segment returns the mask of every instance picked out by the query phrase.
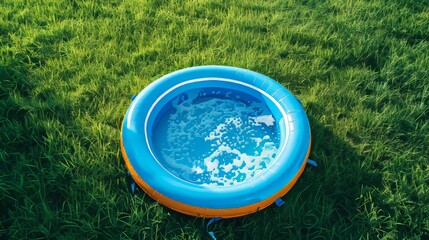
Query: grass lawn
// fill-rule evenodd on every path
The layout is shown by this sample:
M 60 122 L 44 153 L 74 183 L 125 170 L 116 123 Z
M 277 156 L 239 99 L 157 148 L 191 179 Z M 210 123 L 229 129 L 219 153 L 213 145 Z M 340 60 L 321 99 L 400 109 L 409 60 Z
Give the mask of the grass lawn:
M 284 199 L 286 203 L 280 208 L 272 206 L 262 211 L 240 218 L 221 221 L 211 228 L 220 239 L 429 239 L 429 4 L 427 0 L 346 1 L 284 0 L 264 1 L 242 0 L 233 1 L 203 0 L 186 1 L 172 0 L 34 0 L 0 0 L 0 238 L 7 239 L 209 239 L 204 227 L 208 220 L 186 216 L 163 207 L 140 191 L 133 195 L 129 190 L 126 171 L 119 147 L 120 125 L 132 95 L 139 92 L 152 81 L 165 74 L 186 67 L 211 64 L 235 66 L 254 70 L 277 80 L 299 97 L 309 116 L 313 137 L 312 159 L 318 160 L 319 168 L 308 168 Z

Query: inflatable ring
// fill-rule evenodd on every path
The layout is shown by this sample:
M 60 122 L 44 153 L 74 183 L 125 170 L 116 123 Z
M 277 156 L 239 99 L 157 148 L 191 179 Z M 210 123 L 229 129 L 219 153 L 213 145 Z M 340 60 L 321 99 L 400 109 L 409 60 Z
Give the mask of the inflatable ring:
M 138 185 L 150 196 L 161 204 L 182 213 L 205 218 L 214 217 L 230 218 L 246 215 L 267 207 L 290 190 L 304 170 L 310 152 L 311 136 L 308 118 L 299 100 L 278 82 L 264 75 L 245 69 L 223 66 L 201 66 L 180 70 L 166 75 L 151 83 L 134 98 L 125 115 L 121 131 L 121 150 L 128 170 Z

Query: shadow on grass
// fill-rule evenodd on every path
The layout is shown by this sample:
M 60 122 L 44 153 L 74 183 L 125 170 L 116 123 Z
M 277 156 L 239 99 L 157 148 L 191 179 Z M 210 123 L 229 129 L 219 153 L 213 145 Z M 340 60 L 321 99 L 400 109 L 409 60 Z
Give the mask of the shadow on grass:
M 373 228 L 378 224 L 370 222 L 365 203 L 362 198 L 366 191 L 381 184 L 381 174 L 366 167 L 364 157 L 359 155 L 351 145 L 340 138 L 329 128 L 310 115 L 309 117 L 313 136 L 313 144 L 310 158 L 316 160 L 320 166 L 315 168 L 308 165 L 301 177 L 289 193 L 283 197 L 286 203 L 281 207 L 272 206 L 253 214 L 240 218 L 224 220 L 215 224 L 211 227 L 219 239 L 311 239 L 318 238 L 353 239 L 367 236 L 375 236 L 379 233 Z M 202 219 L 190 217 L 177 213 L 167 208 L 163 209 L 175 219 L 167 221 L 178 230 L 174 231 L 178 236 L 182 230 L 179 230 L 181 226 L 199 226 L 200 237 L 206 237 L 205 226 L 209 219 Z M 143 190 L 137 190 L 138 195 L 144 196 Z M 145 200 L 152 203 L 156 203 L 152 200 Z
M 323 239 L 353 239 L 370 235 L 372 230 L 364 209 L 365 205 L 361 200 L 362 196 L 368 188 L 375 187 L 381 183 L 381 174 L 365 167 L 364 157 L 359 155 L 351 145 L 340 138 L 329 128 L 310 115 L 309 117 L 312 130 L 313 143 L 310 158 L 318 162 L 319 166 L 315 168 L 308 165 L 303 174 L 292 189 L 282 199 L 287 203 L 279 208 L 272 206 L 260 212 L 242 218 L 227 221 L 226 225 L 233 224 L 233 228 L 226 227 L 226 233 L 220 233 L 219 237 L 243 239 L 257 239 L 262 237 L 268 239 L 314 239 L 319 237 Z

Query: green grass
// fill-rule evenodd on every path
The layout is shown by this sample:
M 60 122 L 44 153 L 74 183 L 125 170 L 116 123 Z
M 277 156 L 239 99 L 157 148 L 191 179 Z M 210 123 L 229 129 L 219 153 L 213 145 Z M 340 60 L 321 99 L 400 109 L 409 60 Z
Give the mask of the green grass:
M 66 239 L 208 239 L 205 229 L 206 220 L 182 215 L 161 206 L 143 193 L 131 194 L 127 186 L 126 171 L 119 148 L 120 123 L 132 96 L 159 77 L 172 71 L 191 66 L 214 64 L 237 66 L 260 72 L 279 81 L 301 99 L 311 122 L 313 137 L 312 159 L 319 161 L 320 167 L 307 169 L 294 187 L 284 198 L 287 203 L 280 208 L 272 207 L 248 216 L 219 222 L 212 229 L 220 239 L 429 239 L 429 2 L 396 0 L 380 1 L 295 1 L 291 0 L 263 1 L 244 0 L 230 1 L 205 0 L 185 1 L 172 0 L 46 1 L 0 0 L 0 239 L 19 239 L 57 238 Z

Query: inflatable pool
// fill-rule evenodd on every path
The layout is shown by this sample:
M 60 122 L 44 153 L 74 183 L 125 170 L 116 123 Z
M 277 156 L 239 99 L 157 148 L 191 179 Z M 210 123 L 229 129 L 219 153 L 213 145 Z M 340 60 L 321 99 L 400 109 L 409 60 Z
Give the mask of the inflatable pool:
M 214 217 L 230 218 L 246 215 L 267 207 L 289 191 L 304 170 L 310 152 L 311 138 L 309 121 L 301 104 L 294 95 L 273 79 L 255 72 L 239 68 L 223 66 L 203 66 L 184 69 L 168 74 L 151 83 L 134 98 L 125 115 L 121 132 L 121 149 L 127 168 L 138 185 L 149 195 L 161 204 L 182 213 L 205 218 Z

